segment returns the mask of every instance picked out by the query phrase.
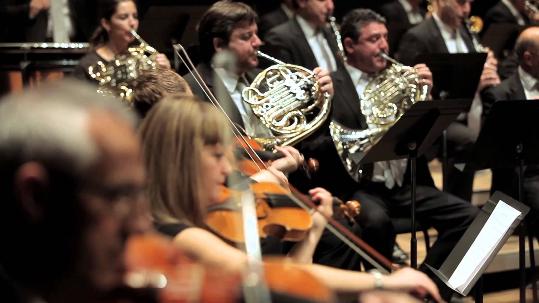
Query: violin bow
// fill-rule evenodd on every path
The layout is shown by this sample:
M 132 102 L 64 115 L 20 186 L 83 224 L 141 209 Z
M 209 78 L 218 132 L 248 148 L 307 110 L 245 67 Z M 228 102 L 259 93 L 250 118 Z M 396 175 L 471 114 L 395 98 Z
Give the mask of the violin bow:
M 369 245 L 354 234 L 347 228 L 333 218 L 322 214 L 327 220 L 329 224 L 325 226 L 329 231 L 346 244 L 365 260 L 382 273 L 387 274 L 398 267 Z M 256 165 L 259 171 L 269 167 L 260 158 L 254 149 L 244 137 L 241 131 L 226 112 L 226 111 L 218 101 L 206 84 L 194 65 L 184 47 L 179 43 L 173 45 L 176 54 L 191 74 L 196 82 L 213 105 L 223 113 L 231 126 L 234 136 L 239 140 L 245 143 L 244 147 L 249 157 Z M 288 195 L 297 205 L 307 210 L 316 210 L 316 206 L 310 199 L 290 185 L 289 185 L 292 195 Z M 306 198 L 302 199 L 295 198 L 294 195 Z M 271 170 L 268 170 L 271 174 Z

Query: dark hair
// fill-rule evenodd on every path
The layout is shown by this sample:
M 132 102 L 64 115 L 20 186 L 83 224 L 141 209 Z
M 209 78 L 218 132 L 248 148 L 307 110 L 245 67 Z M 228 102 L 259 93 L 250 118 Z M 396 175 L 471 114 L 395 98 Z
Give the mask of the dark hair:
M 101 24 L 101 19 L 110 20 L 112 16 L 116 11 L 119 4 L 123 2 L 130 1 L 136 4 L 136 0 L 99 0 L 98 5 L 98 13 L 97 15 L 98 25 L 96 29 L 92 35 L 89 40 L 92 45 L 94 46 L 102 44 L 109 40 L 108 34 Z
M 192 95 L 191 89 L 186 81 L 182 77 L 172 70 L 167 68 L 159 68 L 157 69 L 144 71 L 130 86 L 133 90 L 132 100 L 134 109 L 141 117 L 145 117 L 148 111 L 158 102 L 164 97 L 168 95 L 179 95 L 183 94 Z
M 344 16 L 342 21 L 340 31 L 342 40 L 348 37 L 355 41 L 360 37 L 360 31 L 362 27 L 372 22 L 386 24 L 386 19 L 379 14 L 369 9 L 354 9 L 348 13 Z
M 215 52 L 213 44 L 213 38 L 219 38 L 223 40 L 223 43 L 228 44 L 231 33 L 234 29 L 244 24 L 251 24 L 257 22 L 258 17 L 255 11 L 249 6 L 243 3 L 226 0 L 222 0 L 215 3 L 204 13 L 198 26 L 198 39 L 199 41 L 201 61 L 206 63 L 210 62 Z

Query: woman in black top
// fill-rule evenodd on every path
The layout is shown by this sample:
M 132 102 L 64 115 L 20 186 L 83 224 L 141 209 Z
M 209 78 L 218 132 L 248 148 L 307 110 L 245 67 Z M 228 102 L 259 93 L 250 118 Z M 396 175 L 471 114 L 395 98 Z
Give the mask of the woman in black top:
M 134 0 L 105 0 L 100 1 L 99 14 L 99 25 L 90 40 L 93 49 L 81 59 L 73 74 L 76 78 L 92 80 L 88 72 L 89 67 L 94 65 L 98 62 L 108 63 L 114 59 L 117 55 L 126 54 L 129 46 L 134 43 L 138 43 L 130 32 L 132 30 L 137 30 L 139 25 L 138 13 L 136 4 Z M 156 58 L 156 62 L 159 67 L 170 68 L 170 63 L 164 54 L 157 54 Z
M 140 130 L 143 143 L 143 155 L 148 174 L 148 191 L 151 204 L 152 216 L 159 230 L 172 236 L 174 243 L 188 255 L 204 264 L 235 272 L 241 272 L 246 269 L 247 257 L 244 252 L 228 244 L 206 229 L 204 223 L 207 207 L 218 198 L 220 189 L 231 172 L 229 145 L 230 137 L 225 119 L 213 106 L 190 97 L 164 99 L 156 104 L 143 121 Z M 327 222 L 321 212 L 332 215 L 332 195 L 322 188 L 315 188 L 310 191 L 312 199 L 320 201 L 318 211 L 313 214 L 313 227 L 303 241 L 296 244 L 288 254 L 289 259 L 310 272 L 335 291 L 356 292 L 371 289 L 381 285 L 386 288 L 409 291 L 413 290 L 423 294 L 430 294 L 435 298 L 439 298 L 435 284 L 424 274 L 409 268 L 397 271 L 391 275 L 382 277 L 360 272 L 342 270 L 312 263 L 312 255 L 315 247 Z M 262 171 L 252 177 L 256 180 L 283 182 L 284 175 L 274 170 L 287 171 L 298 166 L 300 154 L 293 148 L 280 149 L 287 156 L 274 162 L 268 171 Z

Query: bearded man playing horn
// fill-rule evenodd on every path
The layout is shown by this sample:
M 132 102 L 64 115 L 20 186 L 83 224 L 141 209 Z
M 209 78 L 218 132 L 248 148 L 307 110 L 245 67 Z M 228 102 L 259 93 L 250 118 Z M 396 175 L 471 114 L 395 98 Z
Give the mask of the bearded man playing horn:
M 362 106 L 365 101 L 363 97 L 365 88 L 374 78 L 397 62 L 390 63 L 383 54 L 389 53 L 387 37 L 388 33 L 384 18 L 371 10 L 357 9 L 350 12 L 344 17 L 341 26 L 341 33 L 347 58 L 346 69 L 333 74 L 335 89 L 333 108 L 333 119 L 344 126 L 355 129 L 368 129 L 367 120 L 370 109 Z M 338 180 L 339 186 L 323 185 L 341 198 L 347 199 L 352 198 L 361 202 L 361 212 L 357 221 L 361 226 L 363 239 L 380 252 L 390 258 L 396 235 L 391 219 L 395 217 L 408 217 L 410 213 L 410 202 L 409 167 L 406 160 L 376 162 L 367 174 L 357 183 L 346 173 L 343 165 L 335 164 L 333 179 Z M 424 262 L 438 269 L 477 214 L 478 209 L 466 201 L 436 189 L 429 173 L 426 160 L 419 157 L 417 164 L 417 197 L 416 212 L 421 224 L 433 227 L 438 231 L 438 238 L 427 255 Z M 413 67 L 417 74 L 419 86 L 432 86 L 431 72 L 423 63 Z M 446 286 L 445 298 L 451 297 Z M 438 279 L 440 289 L 444 288 Z M 420 269 L 426 269 L 423 263 Z

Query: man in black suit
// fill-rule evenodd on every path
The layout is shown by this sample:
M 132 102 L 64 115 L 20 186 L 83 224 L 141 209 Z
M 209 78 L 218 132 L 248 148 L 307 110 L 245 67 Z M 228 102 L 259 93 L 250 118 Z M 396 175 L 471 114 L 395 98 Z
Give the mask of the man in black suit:
M 506 23 L 524 26 L 528 25 L 532 22 L 537 22 L 539 19 L 534 20 L 530 20 L 528 12 L 526 11 L 525 0 L 502 0 L 488 10 L 485 15 L 485 29 L 488 29 L 489 26 L 494 23 Z
M 5 26 L 0 29 L 0 38 L 6 42 L 39 42 L 52 41 L 52 34 L 49 11 L 51 6 L 50 0 L 2 0 L 0 3 L 0 16 L 3 21 Z M 96 6 L 96 1 L 84 0 L 65 0 L 65 5 L 67 6 L 69 14 L 65 16 L 64 22 L 67 22 L 68 32 L 71 41 L 84 42 L 88 41 L 95 28 L 97 27 Z
M 384 18 L 370 10 L 356 9 L 345 16 L 341 25 L 342 38 L 347 57 L 346 69 L 333 74 L 335 89 L 333 119 L 346 127 L 354 129 L 366 129 L 371 127 L 369 120 L 374 108 L 362 98 L 366 85 L 388 67 L 388 63 L 379 53 L 388 53 L 387 31 Z M 365 167 L 364 176 L 352 190 L 351 196 L 361 202 L 362 208 L 359 217 L 363 239 L 389 258 L 395 238 L 391 217 L 408 217 L 410 210 L 410 174 L 407 160 L 376 162 L 371 168 Z M 421 222 L 438 230 L 438 240 L 431 248 L 424 262 L 438 269 L 451 250 L 477 214 L 477 209 L 468 202 L 438 190 L 434 186 L 425 159 L 418 160 L 417 172 L 417 215 Z M 432 76 L 429 69 L 423 63 L 413 67 L 420 79 L 420 85 L 432 86 Z
M 491 88 L 485 91 L 483 99 L 485 114 L 487 115 L 492 106 L 496 101 L 505 100 L 524 100 L 539 99 L 539 27 L 530 27 L 522 32 L 516 42 L 515 49 L 519 62 L 519 66 L 515 74 L 502 82 L 499 86 Z M 527 203 L 531 207 L 531 211 L 527 218 L 531 223 L 531 230 L 534 231 L 534 235 L 539 239 L 539 165 L 530 165 L 525 167 L 523 185 L 523 202 Z M 499 190 L 514 197 L 518 197 L 518 187 L 516 171 L 511 169 L 492 169 L 492 183 L 491 192 Z
M 393 52 L 397 50 L 401 38 L 408 29 L 419 23 L 424 19 L 426 12 L 424 8 L 420 6 L 422 0 L 395 0 L 380 7 L 379 12 L 386 18 L 389 35 L 390 54 L 394 56 Z
M 333 0 L 294 0 L 296 12 L 296 16 L 287 22 L 276 27 L 269 31 L 265 38 L 268 45 L 268 52 L 286 63 L 295 64 L 311 69 L 319 66 L 331 72 L 344 67 L 342 61 L 339 57 L 339 50 L 334 33 L 328 28 L 327 23 L 328 17 L 332 15 L 334 8 Z
M 295 13 L 294 9 L 293 0 L 282 0 L 280 6 L 276 9 L 272 11 L 261 16 L 258 25 L 259 32 L 259 36 L 264 40 L 267 32 L 273 28 L 288 21 L 294 17 Z
M 432 17 L 426 19 L 418 25 L 410 29 L 404 36 L 401 41 L 398 54 L 401 61 L 405 64 L 413 64 L 420 54 L 445 53 L 466 53 L 477 52 L 472 37 L 464 25 L 464 21 L 468 18 L 471 10 L 471 0 L 436 0 L 432 2 L 433 8 Z M 447 187 L 445 190 L 469 201 L 471 200 L 474 172 L 470 171 L 461 171 L 453 165 L 465 161 L 467 154 L 479 134 L 481 119 L 481 104 L 479 94 L 484 88 L 499 84 L 500 80 L 497 73 L 497 62 L 493 54 L 489 51 L 481 76 L 476 95 L 468 113 L 464 113 L 459 117 L 457 122 L 453 122 L 447 129 L 448 147 Z M 439 95 L 434 98 L 441 98 Z

